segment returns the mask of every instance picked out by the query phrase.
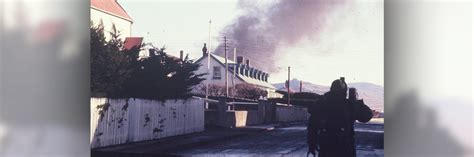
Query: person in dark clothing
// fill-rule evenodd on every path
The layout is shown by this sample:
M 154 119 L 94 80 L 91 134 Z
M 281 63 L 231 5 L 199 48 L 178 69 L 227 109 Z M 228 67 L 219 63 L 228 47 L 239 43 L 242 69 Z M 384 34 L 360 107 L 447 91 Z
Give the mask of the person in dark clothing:
M 316 103 L 308 107 L 308 111 L 310 114 L 307 130 L 308 136 L 308 148 L 309 146 L 308 154 L 316 155 L 316 151 L 318 151 L 318 157 L 355 157 L 356 155 L 354 135 L 354 124 L 355 120 L 362 122 L 368 122 L 372 117 L 372 111 L 368 106 L 364 104 L 363 100 L 357 100 L 357 93 L 355 88 L 351 88 L 349 91 L 349 99 L 347 99 L 347 85 L 342 77 L 341 78 L 332 82 L 329 92 L 325 93 Z

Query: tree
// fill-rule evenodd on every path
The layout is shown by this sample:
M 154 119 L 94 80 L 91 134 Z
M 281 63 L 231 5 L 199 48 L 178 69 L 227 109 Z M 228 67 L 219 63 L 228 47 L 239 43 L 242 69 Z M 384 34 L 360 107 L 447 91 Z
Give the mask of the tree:
M 204 96 L 206 93 L 206 88 L 208 88 L 208 91 L 207 89 L 209 96 L 212 96 L 221 97 L 225 96 L 225 92 L 226 92 L 225 86 L 222 86 L 214 84 L 210 84 L 207 86 L 203 84 L 200 84 L 199 88 L 198 86 L 199 93 L 195 93 L 201 96 Z M 233 93 L 233 87 L 230 87 L 229 89 L 229 93 Z
M 127 83 L 127 96 L 141 98 L 159 99 L 182 98 L 190 96 L 189 91 L 190 93 L 192 87 L 198 84 L 204 80 L 204 79 L 200 77 L 206 74 L 196 74 L 195 72 L 199 67 L 200 65 L 189 60 L 187 55 L 182 61 L 180 59 L 170 56 L 165 53 L 165 48 L 157 49 L 150 49 L 150 57 L 140 60 L 134 71 L 132 78 Z
M 134 47 L 130 49 L 123 49 L 124 42 L 120 39 L 120 33 L 113 28 L 112 32 L 109 32 L 112 38 L 108 41 L 105 40 L 103 25 L 95 26 L 91 25 L 90 29 L 91 41 L 91 92 L 93 97 L 132 97 L 141 98 L 160 99 L 181 98 L 189 96 L 192 87 L 204 80 L 201 76 L 206 74 L 194 74 L 200 65 L 195 63 L 186 56 L 183 60 L 167 55 L 164 48 L 158 49 L 150 49 L 150 57 L 142 59 L 138 59 L 138 55 L 140 50 L 143 45 Z
M 124 84 L 131 76 L 133 69 L 133 65 L 135 64 L 138 56 L 139 48 L 134 48 L 130 50 L 122 50 L 123 42 L 119 37 L 120 33 L 114 29 L 110 33 L 112 38 L 107 42 L 104 35 L 104 29 L 102 25 L 94 26 L 91 23 L 90 30 L 90 43 L 91 48 L 90 52 L 91 70 L 91 95 L 97 97 L 115 97 L 120 96 L 124 89 Z

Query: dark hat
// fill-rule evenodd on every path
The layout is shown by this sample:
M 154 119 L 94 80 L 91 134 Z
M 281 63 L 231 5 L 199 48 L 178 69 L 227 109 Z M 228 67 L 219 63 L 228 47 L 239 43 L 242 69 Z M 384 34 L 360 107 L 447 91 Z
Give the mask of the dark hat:
M 334 80 L 331 85 L 330 90 L 330 91 L 335 92 L 345 92 L 345 90 L 347 90 L 346 84 L 341 80 L 339 79 L 335 80 Z

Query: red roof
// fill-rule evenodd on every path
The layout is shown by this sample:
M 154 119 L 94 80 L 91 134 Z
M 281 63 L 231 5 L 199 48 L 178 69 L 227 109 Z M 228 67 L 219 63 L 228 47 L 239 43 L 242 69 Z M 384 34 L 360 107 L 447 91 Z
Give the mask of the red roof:
M 117 1 L 118 0 L 90 0 L 91 6 L 91 7 L 107 13 L 122 18 L 131 22 L 133 22 L 132 19 L 127 13 L 124 9 Z
M 123 48 L 128 50 L 133 49 L 131 48 L 138 46 L 139 48 L 142 42 L 143 38 L 144 37 L 126 37 L 125 39 Z

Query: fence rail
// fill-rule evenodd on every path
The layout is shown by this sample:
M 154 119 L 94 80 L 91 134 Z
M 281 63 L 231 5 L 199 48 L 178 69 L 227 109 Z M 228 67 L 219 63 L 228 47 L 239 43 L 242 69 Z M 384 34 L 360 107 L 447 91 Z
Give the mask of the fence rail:
M 260 103 L 256 102 L 228 102 L 225 104 L 232 105 L 238 104 L 253 105 L 257 105 Z
M 192 97 L 196 99 L 203 100 L 204 102 L 211 103 L 217 103 L 220 101 L 217 100 L 206 98 L 199 97 L 195 96 Z

